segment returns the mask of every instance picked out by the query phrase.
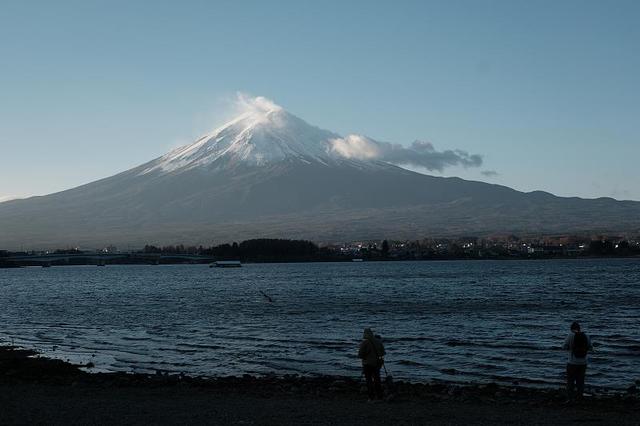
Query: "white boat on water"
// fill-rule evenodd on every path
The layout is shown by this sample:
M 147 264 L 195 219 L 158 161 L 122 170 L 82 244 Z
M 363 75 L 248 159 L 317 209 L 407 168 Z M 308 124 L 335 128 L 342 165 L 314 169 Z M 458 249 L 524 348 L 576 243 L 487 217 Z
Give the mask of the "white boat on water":
M 222 267 L 226 268 L 235 267 L 241 267 L 242 265 L 240 261 L 238 260 L 227 260 L 225 261 L 217 261 L 209 265 L 211 267 Z

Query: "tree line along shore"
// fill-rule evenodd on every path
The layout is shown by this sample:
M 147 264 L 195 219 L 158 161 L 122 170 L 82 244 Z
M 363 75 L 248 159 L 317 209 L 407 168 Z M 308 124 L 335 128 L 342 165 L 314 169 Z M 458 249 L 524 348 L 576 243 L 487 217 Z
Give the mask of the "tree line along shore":
M 0 267 L 40 265 L 50 256 L 50 265 L 65 264 L 94 264 L 98 259 L 102 264 L 189 263 L 208 263 L 214 260 L 239 260 L 243 262 L 333 262 L 360 260 L 379 261 L 492 259 L 497 260 L 520 259 L 560 259 L 626 257 L 640 257 L 640 239 L 603 238 L 589 239 L 574 237 L 551 237 L 528 239 L 509 236 L 495 239 L 465 238 L 461 239 L 429 239 L 417 241 L 372 241 L 331 244 L 320 244 L 305 240 L 273 239 L 253 239 L 240 242 L 226 243 L 208 247 L 176 245 L 159 246 L 147 244 L 142 249 L 122 251 L 113 246 L 97 249 L 68 248 L 44 251 L 16 251 L 0 250 Z

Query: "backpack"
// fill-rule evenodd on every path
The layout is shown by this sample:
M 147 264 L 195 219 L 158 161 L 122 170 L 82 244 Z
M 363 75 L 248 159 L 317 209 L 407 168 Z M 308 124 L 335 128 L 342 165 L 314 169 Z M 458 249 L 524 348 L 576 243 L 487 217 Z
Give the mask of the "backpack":
M 588 339 L 585 333 L 581 332 L 575 332 L 574 335 L 572 347 L 572 353 L 574 357 L 579 358 L 585 358 L 587 354 L 589 344 Z

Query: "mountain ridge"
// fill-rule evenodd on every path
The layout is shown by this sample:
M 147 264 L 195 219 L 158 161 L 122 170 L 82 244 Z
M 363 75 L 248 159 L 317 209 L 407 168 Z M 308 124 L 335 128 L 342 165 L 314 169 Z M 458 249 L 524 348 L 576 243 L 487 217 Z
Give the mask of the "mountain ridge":
M 317 241 L 341 241 L 386 238 L 414 239 L 432 236 L 486 235 L 496 233 L 595 232 L 640 232 L 640 202 L 556 196 L 542 191 L 522 192 L 500 185 L 420 174 L 379 159 L 381 151 L 391 149 L 390 158 L 399 158 L 395 148 L 362 136 L 351 135 L 343 138 L 335 133 L 312 126 L 263 98 L 255 98 L 243 114 L 190 144 L 116 175 L 50 195 L 0 203 L 0 248 L 51 248 L 63 246 L 101 247 L 109 244 L 140 246 L 146 244 L 202 244 L 261 237 L 305 238 Z M 429 144 L 419 144 L 416 149 L 433 150 Z M 473 155 L 462 158 L 473 162 Z

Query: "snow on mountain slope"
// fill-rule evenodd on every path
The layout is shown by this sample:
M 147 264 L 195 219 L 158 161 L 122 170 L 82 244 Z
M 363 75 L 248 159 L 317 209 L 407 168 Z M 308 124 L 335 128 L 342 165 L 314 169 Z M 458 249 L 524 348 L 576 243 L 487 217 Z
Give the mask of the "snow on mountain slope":
M 262 166 L 275 164 L 285 160 L 301 163 L 331 166 L 348 165 L 363 169 L 374 169 L 392 164 L 400 166 L 415 166 L 430 170 L 441 171 L 448 166 L 479 167 L 482 163 L 482 156 L 461 150 L 451 150 L 437 151 L 430 142 L 416 141 L 408 147 L 399 144 L 377 141 L 362 135 L 348 135 L 344 138 L 337 134 L 311 125 L 290 113 L 266 98 L 252 98 L 240 98 L 241 110 L 237 117 L 219 128 L 203 136 L 192 144 L 177 149 L 135 170 L 141 176 L 152 174 L 177 174 L 196 169 L 204 169 L 208 171 L 231 170 L 240 166 Z
M 241 163 L 246 165 L 259 166 L 292 158 L 304 161 L 326 164 L 334 162 L 341 157 L 332 151 L 330 141 L 340 137 L 337 134 L 318 128 L 287 112 L 279 106 L 264 98 L 259 97 L 250 100 L 250 107 L 238 117 L 210 133 L 203 136 L 192 144 L 177 149 L 150 163 L 140 174 L 178 172 L 200 167 L 229 168 Z

